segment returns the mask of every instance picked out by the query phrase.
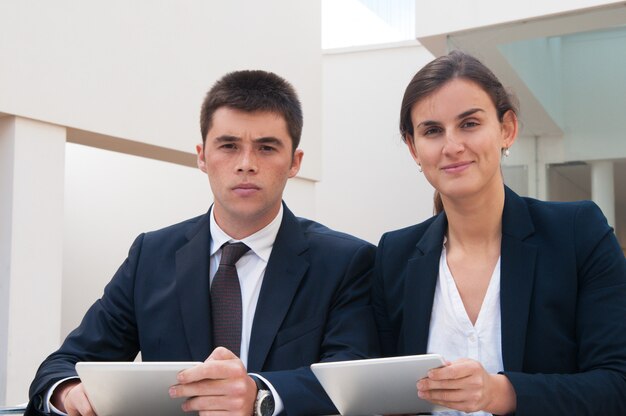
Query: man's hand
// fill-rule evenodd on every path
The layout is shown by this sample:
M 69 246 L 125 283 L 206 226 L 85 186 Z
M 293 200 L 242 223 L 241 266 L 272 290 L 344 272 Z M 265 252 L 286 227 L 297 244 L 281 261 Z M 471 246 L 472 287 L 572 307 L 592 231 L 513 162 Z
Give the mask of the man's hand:
M 179 384 L 171 387 L 169 392 L 171 397 L 188 397 L 182 406 L 184 411 L 200 411 L 202 415 L 219 414 L 226 412 L 233 415 L 249 416 L 253 414 L 253 409 L 257 394 L 256 382 L 247 374 L 246 368 L 238 357 L 226 348 L 218 347 L 211 354 L 204 363 L 192 368 L 181 371 L 177 377 Z
M 65 382 L 58 386 L 53 393 L 51 400 L 52 405 L 59 410 L 66 413 L 70 416 L 96 416 L 96 415 L 85 393 L 82 383 L 77 379 L 73 379 Z
M 498 374 L 488 374 L 479 362 L 469 359 L 460 359 L 441 368 L 430 370 L 428 376 L 417 383 L 417 388 L 419 397 L 439 405 L 466 412 L 484 411 L 496 414 L 506 414 L 514 411 L 516 407 L 516 397 L 514 389 L 506 376 Z

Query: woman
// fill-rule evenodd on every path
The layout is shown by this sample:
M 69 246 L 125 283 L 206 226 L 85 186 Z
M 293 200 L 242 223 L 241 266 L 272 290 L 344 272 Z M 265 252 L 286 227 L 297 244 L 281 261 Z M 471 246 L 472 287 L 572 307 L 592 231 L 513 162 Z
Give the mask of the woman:
M 405 92 L 401 110 L 400 130 L 412 156 L 436 192 L 436 215 L 421 224 L 385 234 L 379 243 L 373 292 L 373 300 L 384 355 L 440 353 L 450 362 L 417 383 L 417 394 L 428 401 L 461 411 L 525 415 L 626 414 L 626 261 L 615 236 L 598 207 L 593 202 L 553 203 L 520 197 L 504 185 L 500 164 L 501 155 L 507 156 L 518 132 L 517 110 L 496 76 L 475 58 L 461 52 L 453 52 L 429 63 L 415 75 Z

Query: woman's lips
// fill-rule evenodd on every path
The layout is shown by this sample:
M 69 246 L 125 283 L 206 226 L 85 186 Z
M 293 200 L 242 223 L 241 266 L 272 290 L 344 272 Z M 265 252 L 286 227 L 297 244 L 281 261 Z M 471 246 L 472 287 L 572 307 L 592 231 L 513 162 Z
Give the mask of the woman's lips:
M 442 170 L 448 173 L 458 173 L 464 171 L 473 163 L 470 161 L 467 162 L 461 162 L 448 165 L 442 167 Z

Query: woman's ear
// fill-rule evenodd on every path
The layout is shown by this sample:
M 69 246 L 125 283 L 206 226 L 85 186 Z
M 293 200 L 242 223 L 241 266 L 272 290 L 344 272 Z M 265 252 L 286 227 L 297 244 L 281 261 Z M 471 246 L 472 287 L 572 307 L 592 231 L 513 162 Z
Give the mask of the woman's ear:
M 514 111 L 508 110 L 503 117 L 502 123 L 503 143 L 502 147 L 507 149 L 511 147 L 515 141 L 517 137 L 519 127 L 518 122 L 517 116 Z
M 415 146 L 414 140 L 412 135 L 408 133 L 405 133 L 405 143 L 406 143 L 412 157 L 419 166 L 420 163 L 416 147 Z

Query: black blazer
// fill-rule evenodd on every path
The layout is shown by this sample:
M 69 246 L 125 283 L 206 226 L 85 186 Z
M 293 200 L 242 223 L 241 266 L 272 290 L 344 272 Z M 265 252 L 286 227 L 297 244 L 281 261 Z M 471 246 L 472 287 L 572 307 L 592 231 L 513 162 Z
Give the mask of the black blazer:
M 502 225 L 500 298 L 502 326 L 502 353 L 505 373 L 517 393 L 517 415 L 575 415 L 585 414 L 626 415 L 626 260 L 612 231 L 598 207 L 590 201 L 570 203 L 544 202 L 519 196 L 506 187 Z M 384 356 L 426 353 L 431 313 L 447 219 L 442 213 L 418 225 L 385 234 L 380 240 L 374 273 L 373 302 Z
M 247 369 L 260 374 L 271 382 L 283 400 L 286 414 L 333 414 L 336 410 L 308 366 L 315 362 L 369 357 L 378 353 L 378 341 L 369 299 L 371 271 L 376 247 L 354 237 L 333 231 L 313 221 L 297 218 L 284 205 L 284 215 L 265 273 L 252 328 Z M 176 225 L 140 235 L 133 244 L 126 259 L 104 291 L 104 295 L 88 311 L 79 327 L 70 334 L 59 349 L 47 358 L 40 367 L 30 389 L 30 412 L 40 409 L 45 393 L 56 380 L 76 375 L 73 365 L 78 361 L 112 361 L 133 360 L 140 350 L 144 361 L 204 361 L 212 351 L 209 273 L 209 218 L 207 214 Z

